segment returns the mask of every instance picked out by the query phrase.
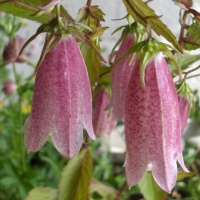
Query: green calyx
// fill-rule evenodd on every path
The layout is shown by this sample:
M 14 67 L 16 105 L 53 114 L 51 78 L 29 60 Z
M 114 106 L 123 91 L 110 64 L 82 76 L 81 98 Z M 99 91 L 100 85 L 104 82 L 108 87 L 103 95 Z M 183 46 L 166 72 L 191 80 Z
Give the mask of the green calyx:
M 163 52 L 174 64 L 176 66 L 179 77 L 180 82 L 182 78 L 182 74 L 181 69 L 174 57 L 172 53 L 168 48 L 169 46 L 161 42 L 159 42 L 153 39 L 149 39 L 145 45 L 142 48 L 139 54 L 140 54 L 140 67 L 141 65 L 140 74 L 141 78 L 140 76 L 141 83 L 143 88 L 145 88 L 145 71 L 146 67 L 149 62 L 154 56 L 154 55 L 160 53 L 158 52 Z
M 145 27 L 139 23 L 137 22 L 130 23 L 129 17 L 130 18 L 128 14 L 127 18 L 128 20 L 128 24 L 126 26 L 122 26 L 116 29 L 112 34 L 114 34 L 119 31 L 123 29 L 121 36 L 118 40 L 116 44 L 114 46 L 111 52 L 111 57 L 112 57 L 117 47 L 126 37 L 128 34 L 132 34 L 134 38 L 135 43 L 137 43 L 141 41 L 146 37 L 147 33 L 147 31 Z
M 190 86 L 186 83 L 186 80 L 183 80 L 181 83 L 176 85 L 177 94 L 180 96 L 183 96 L 187 101 L 189 106 L 189 110 L 191 110 L 194 105 L 194 95 L 193 91 Z
M 100 50 L 100 46 L 101 36 L 108 27 L 103 27 L 101 26 L 101 22 L 104 21 L 104 15 L 105 15 L 98 6 L 93 6 L 89 5 L 91 6 L 84 7 L 80 9 L 77 17 L 75 21 L 80 24 L 81 24 L 90 28 L 91 29 L 86 30 L 86 33 L 89 40 Z

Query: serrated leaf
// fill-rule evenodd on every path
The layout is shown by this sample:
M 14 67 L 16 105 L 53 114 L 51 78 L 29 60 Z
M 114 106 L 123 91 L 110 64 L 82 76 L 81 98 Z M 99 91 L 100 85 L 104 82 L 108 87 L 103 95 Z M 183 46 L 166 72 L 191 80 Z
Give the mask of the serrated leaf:
M 153 178 L 152 173 L 150 172 L 146 172 L 145 174 L 139 183 L 139 186 L 140 190 L 146 199 L 151 200 L 165 200 L 168 194 L 159 187 Z
M 178 62 L 182 70 L 187 69 L 189 66 L 190 65 L 194 63 L 199 60 L 200 60 L 200 54 L 196 55 L 186 55 L 182 57 L 177 58 L 177 62 Z
M 83 149 L 78 155 L 68 162 L 67 166 L 64 169 L 62 173 L 61 178 L 59 185 L 59 200 L 87 200 L 88 198 L 88 191 L 90 183 L 91 176 L 92 170 L 92 160 L 89 149 Z
M 195 175 L 196 173 L 195 172 L 191 172 L 187 173 L 182 170 L 179 170 L 178 172 L 177 181 L 180 181 L 184 179 Z
M 31 19 L 29 20 L 37 21 L 43 23 L 49 22 L 52 18 L 51 17 L 46 15 L 36 16 L 30 16 L 32 15 L 36 13 L 36 12 L 39 8 L 39 6 L 42 6 L 49 2 L 49 0 L 36 0 L 32 1 L 28 0 L 19 0 L 17 1 L 27 5 L 29 6 L 27 7 L 11 2 L 0 4 L 0 9 L 2 11 L 13 14 L 14 15 L 24 18 Z M 6 2 L 4 0 L 0 0 L 0 3 L 2 2 Z
M 195 21 L 188 29 L 188 31 L 186 36 L 183 41 L 184 43 L 184 48 L 188 50 L 194 50 L 200 48 L 200 38 L 199 34 L 200 28 L 200 23 L 199 21 Z
M 165 38 L 171 43 L 173 44 L 175 48 L 182 52 L 182 50 L 175 37 L 171 31 L 159 18 L 154 12 L 146 3 L 141 0 L 123 0 L 123 2 L 127 9 L 129 14 L 138 22 L 144 25 L 145 26 L 147 22 L 153 30 L 154 30 L 156 34 L 161 35 Z
M 108 186 L 104 185 L 100 182 L 93 178 L 92 177 L 91 181 L 89 193 L 91 194 L 95 192 L 97 193 L 102 197 L 107 200 L 114 200 L 112 199 L 116 198 L 117 192 L 116 190 Z
M 97 55 L 95 51 L 90 47 L 89 46 L 82 43 L 81 43 L 80 47 L 83 57 L 85 61 L 89 77 L 91 86 L 93 86 L 97 80 L 98 80 L 101 67 L 101 63 L 100 59 Z
M 3 2 L 7 2 L 0 4 L 0 12 L 1 11 L 3 11 L 14 15 L 20 17 L 25 18 L 30 20 L 39 22 L 43 23 L 47 23 L 51 21 L 54 16 L 55 18 L 54 11 L 53 9 L 51 12 L 52 13 L 45 13 L 41 15 L 34 15 L 38 10 L 39 12 L 39 7 L 40 7 L 48 3 L 50 1 L 48 0 L 36 0 L 32 1 L 28 0 L 21 0 L 15 1 L 24 4 L 22 5 L 20 5 L 11 1 L 11 2 L 3 0 L 0 0 L 0 3 Z M 63 18 L 68 20 L 72 22 L 74 21 L 73 19 L 63 7 L 62 5 L 61 8 L 61 15 Z M 28 5 L 26 6 L 22 6 L 24 5 Z
M 58 200 L 57 197 L 57 190 L 53 188 L 47 187 L 37 187 L 35 188 L 29 192 L 28 196 L 24 199 L 27 200 Z

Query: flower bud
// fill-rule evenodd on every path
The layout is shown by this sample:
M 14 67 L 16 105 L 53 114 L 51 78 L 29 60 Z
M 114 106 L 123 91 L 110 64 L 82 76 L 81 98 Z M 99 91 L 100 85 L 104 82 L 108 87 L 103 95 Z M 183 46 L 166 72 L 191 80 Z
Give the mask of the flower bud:
M 108 107 L 110 103 L 110 99 L 108 95 L 104 89 L 101 89 L 97 94 L 94 100 L 93 120 L 93 125 L 96 136 L 106 135 L 109 136 L 116 124 L 116 120 L 113 119 L 112 111 L 108 109 Z
M 127 91 L 125 107 L 125 116 L 124 120 L 125 124 L 125 132 L 127 151 L 125 165 L 127 183 L 129 187 L 137 184 L 144 174 L 147 169 L 152 171 L 153 176 L 158 185 L 164 190 L 170 193 L 176 182 L 177 174 L 177 161 L 179 162 L 184 171 L 188 172 L 183 160 L 181 142 L 181 129 L 179 109 L 179 105 L 177 96 L 173 81 L 166 62 L 162 53 L 155 55 L 147 65 L 145 72 L 145 89 L 142 88 L 140 80 L 140 65 L 138 61 L 132 73 Z
M 4 82 L 3 85 L 3 90 L 5 94 L 11 94 L 16 90 L 16 86 L 14 82 L 8 81 L 6 82 Z
M 12 39 L 5 48 L 3 52 L 3 60 L 5 65 L 9 64 L 10 63 L 15 62 L 18 57 L 20 50 L 22 46 L 21 47 L 21 42 L 19 37 L 15 37 L 14 39 L 13 37 L 13 41 Z
M 53 143 L 59 152 L 66 157 L 71 158 L 75 156 L 79 151 L 82 145 L 83 139 L 83 127 L 85 128 L 89 136 L 93 139 L 95 139 L 92 124 L 92 101 L 90 85 L 88 76 L 85 64 L 76 40 L 72 36 L 68 35 L 67 38 L 61 39 L 51 51 L 47 53 L 42 63 L 37 72 L 34 91 L 32 107 L 30 115 L 25 123 L 25 145 L 29 153 L 30 152 L 35 152 L 41 148 L 50 134 Z

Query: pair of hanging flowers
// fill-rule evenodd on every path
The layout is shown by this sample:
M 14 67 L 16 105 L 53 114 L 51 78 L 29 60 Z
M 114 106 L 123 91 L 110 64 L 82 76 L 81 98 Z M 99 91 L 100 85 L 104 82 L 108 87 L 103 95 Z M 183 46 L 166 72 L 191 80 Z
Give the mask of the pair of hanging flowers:
M 86 66 L 75 38 L 68 34 L 66 37 L 61 39 L 45 56 L 37 72 L 34 91 L 32 108 L 31 113 L 25 124 L 25 145 L 28 152 L 34 152 L 40 149 L 50 135 L 55 146 L 60 153 L 66 157 L 71 158 L 75 156 L 79 151 L 82 145 L 83 139 L 83 129 L 85 129 L 91 138 L 95 139 L 93 124 L 96 130 L 100 130 L 97 127 L 109 122 L 108 130 L 112 129 L 118 120 L 124 120 L 126 144 L 127 148 L 125 166 L 127 183 L 129 187 L 137 184 L 144 174 L 146 170 L 151 170 L 155 180 L 162 189 L 170 193 L 176 182 L 177 172 L 177 160 L 186 172 L 188 171 L 184 164 L 181 146 L 181 130 L 183 126 L 181 122 L 178 98 L 171 74 L 168 67 L 163 54 L 157 46 L 158 43 L 150 42 L 146 40 L 140 46 L 140 52 L 133 57 L 130 53 L 122 62 L 117 62 L 130 48 L 134 47 L 134 34 L 128 34 L 122 42 L 116 56 L 116 65 L 112 71 L 112 97 L 113 115 L 109 115 L 109 111 L 105 109 L 110 99 L 102 89 L 96 98 L 104 117 L 98 117 L 98 109 L 93 111 L 93 122 L 92 119 L 92 95 L 88 76 Z M 95 121 L 99 120 L 99 124 Z

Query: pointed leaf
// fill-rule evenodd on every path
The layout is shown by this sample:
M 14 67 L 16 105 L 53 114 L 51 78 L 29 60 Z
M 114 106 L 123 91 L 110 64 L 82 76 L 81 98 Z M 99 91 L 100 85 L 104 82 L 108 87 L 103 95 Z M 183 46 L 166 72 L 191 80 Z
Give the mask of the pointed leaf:
M 91 86 L 93 86 L 98 79 L 101 67 L 101 63 L 100 59 L 97 55 L 95 51 L 90 47 L 87 45 L 82 43 L 80 46 L 80 49 L 82 53 L 83 57 L 84 58 L 88 73 L 90 81 Z
M 182 70 L 187 69 L 189 66 L 190 65 L 194 63 L 199 60 L 200 60 L 200 54 L 196 54 L 198 55 L 184 55 L 183 57 L 179 57 L 177 60 L 177 61 L 179 64 Z
M 10 13 L 19 17 L 26 18 L 30 20 L 36 21 L 38 22 L 45 23 L 50 22 L 51 19 L 55 17 L 54 12 L 54 10 L 51 11 L 51 13 L 45 13 L 41 15 L 33 15 L 35 14 L 39 11 L 39 7 L 41 7 L 47 4 L 51 0 L 36 0 L 32 1 L 28 0 L 10 0 L 4 1 L 6 0 L 0 0 L 0 11 L 4 11 L 5 12 Z M 61 16 L 65 19 L 66 19 L 70 21 L 74 21 L 73 19 L 63 7 L 62 5 L 61 8 Z
M 110 187 L 105 185 L 93 178 L 92 179 L 91 181 L 89 193 L 91 194 L 95 192 L 97 193 L 102 197 L 107 200 L 114 200 L 112 199 L 116 198 L 117 192 L 116 190 Z
M 193 172 L 187 172 L 187 173 L 182 170 L 179 170 L 178 172 L 177 181 L 180 181 L 186 178 L 188 178 L 195 175 L 197 173 Z
M 83 149 L 78 155 L 68 162 L 67 166 L 64 168 L 59 185 L 59 200 L 87 200 L 88 198 L 88 191 L 90 183 L 91 176 L 92 170 L 92 161 L 89 149 Z
M 139 187 L 142 193 L 146 199 L 151 200 L 165 200 L 168 194 L 159 187 L 153 178 L 153 177 L 151 172 L 147 172 L 143 177 L 139 183 Z
M 194 50 L 200 48 L 200 38 L 199 34 L 200 28 L 200 22 L 196 20 L 196 22 L 195 20 L 188 29 L 187 32 L 187 34 L 183 41 L 184 43 L 184 47 L 188 50 Z
M 52 18 L 53 15 L 52 14 L 48 15 L 34 16 L 30 16 L 36 13 L 39 9 L 39 6 L 43 6 L 43 5 L 48 3 L 50 1 L 48 0 L 36 0 L 32 1 L 28 0 L 20 0 L 16 1 L 19 2 L 23 5 L 20 5 L 11 1 L 12 2 L 1 0 L 0 1 L 0 3 L 3 2 L 7 2 L 0 4 L 0 6 L 0 10 L 6 12 L 13 14 L 20 17 L 26 18 L 31 20 L 36 21 L 43 23 L 49 22 Z M 27 5 L 27 7 L 23 6 L 26 5 Z
M 151 27 L 158 35 L 162 35 L 164 37 L 171 43 L 180 51 L 182 52 L 182 50 L 175 37 L 171 31 L 159 18 L 150 7 L 146 3 L 141 0 L 123 0 L 123 2 L 127 9 L 129 13 L 136 21 L 141 23 L 145 26 L 147 22 Z
M 57 197 L 57 190 L 53 188 L 47 187 L 37 187 L 35 188 L 29 192 L 28 196 L 24 199 L 27 200 L 48 200 L 46 199 L 51 200 L 58 200 Z

